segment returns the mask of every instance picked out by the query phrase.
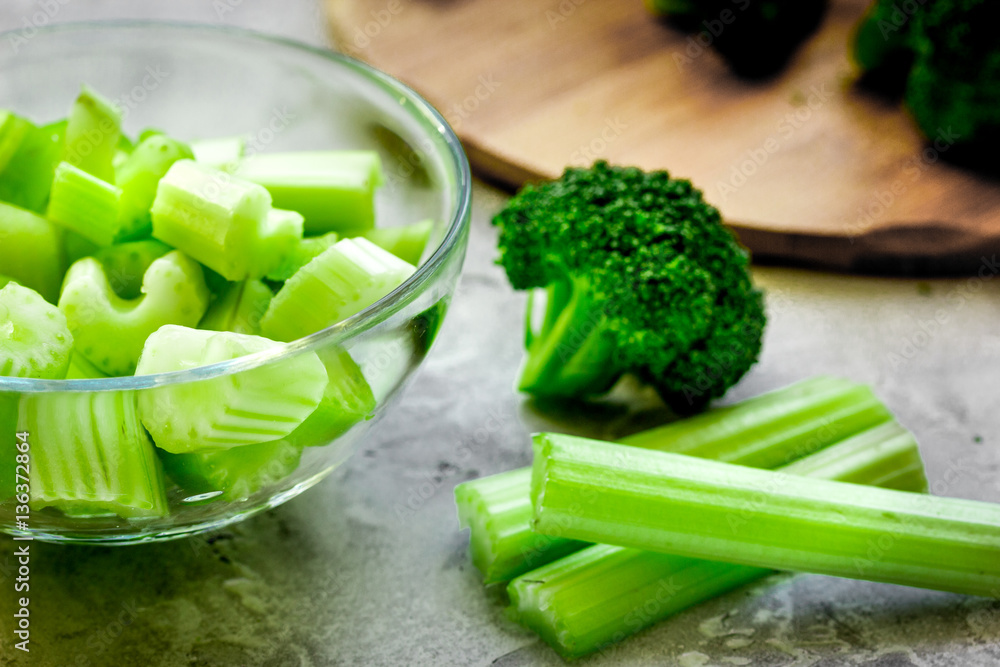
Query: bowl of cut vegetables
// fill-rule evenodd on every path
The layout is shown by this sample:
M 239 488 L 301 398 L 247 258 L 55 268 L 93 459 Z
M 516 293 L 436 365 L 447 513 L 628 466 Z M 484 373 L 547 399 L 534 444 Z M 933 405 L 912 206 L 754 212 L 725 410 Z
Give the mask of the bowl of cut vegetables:
M 276 38 L 216 27 L 156 23 L 68 24 L 5 40 L 13 47 L 0 54 L 0 530 L 50 541 L 122 544 L 168 539 L 214 529 L 275 506 L 313 486 L 347 458 L 404 388 L 435 340 L 459 277 L 469 234 L 470 174 L 460 143 L 438 112 L 400 82 L 345 56 Z

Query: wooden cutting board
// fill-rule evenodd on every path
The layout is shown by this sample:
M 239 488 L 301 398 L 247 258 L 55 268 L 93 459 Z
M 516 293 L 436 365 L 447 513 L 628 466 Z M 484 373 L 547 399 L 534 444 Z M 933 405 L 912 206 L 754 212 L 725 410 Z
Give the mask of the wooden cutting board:
M 821 30 L 799 51 L 789 68 L 776 79 L 757 84 L 736 78 L 712 50 L 649 15 L 638 0 L 327 0 L 333 34 L 339 48 L 407 82 L 439 108 L 460 136 L 479 175 L 516 187 L 527 181 L 558 176 L 566 165 L 587 165 L 597 158 L 649 168 L 663 168 L 692 180 L 721 211 L 759 261 L 790 262 L 856 271 L 934 274 L 976 271 L 1000 249 L 1000 184 L 996 179 L 954 166 L 941 159 L 952 140 L 946 127 L 935 148 L 920 136 L 898 103 L 879 98 L 856 86 L 857 72 L 847 53 L 850 35 L 868 0 L 834 0 Z

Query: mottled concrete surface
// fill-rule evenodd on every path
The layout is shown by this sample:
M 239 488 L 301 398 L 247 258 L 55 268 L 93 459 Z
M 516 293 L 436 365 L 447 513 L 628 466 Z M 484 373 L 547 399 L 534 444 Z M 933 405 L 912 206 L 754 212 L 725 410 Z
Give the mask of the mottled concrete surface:
M 463 282 L 436 348 L 403 400 L 352 460 L 325 482 L 285 506 L 218 534 L 160 545 L 112 549 L 34 544 L 32 582 L 32 653 L 15 655 L 10 642 L 13 589 L 11 540 L 0 540 L 0 663 L 14 667 L 88 665 L 113 667 L 408 665 L 562 665 L 544 643 L 505 620 L 500 592 L 483 590 L 467 560 L 466 537 L 458 532 L 451 492 L 456 482 L 529 463 L 528 432 L 549 427 L 609 438 L 664 417 L 650 399 L 630 413 L 610 406 L 603 415 L 541 414 L 511 391 L 520 355 L 522 296 L 513 294 L 492 262 L 494 237 L 487 221 L 505 196 L 478 185 L 471 248 Z M 996 410 L 1000 355 L 1000 279 L 932 281 L 873 279 L 770 268 L 758 270 L 758 279 L 769 291 L 771 322 L 762 362 L 727 399 L 747 397 L 814 373 L 836 373 L 874 384 L 902 421 L 918 435 L 936 493 L 1000 502 L 1000 411 Z M 586 663 L 596 665 L 773 666 L 982 667 L 1000 665 L 1000 605 L 983 600 L 816 576 L 782 575 L 699 606 Z M 317 7 L 307 0 L 257 1 L 91 2 L 63 0 L 56 19 L 156 16 L 239 24 L 319 42 L 324 40 Z M 0 4 L 0 30 L 18 26 L 46 3 L 22 0 Z

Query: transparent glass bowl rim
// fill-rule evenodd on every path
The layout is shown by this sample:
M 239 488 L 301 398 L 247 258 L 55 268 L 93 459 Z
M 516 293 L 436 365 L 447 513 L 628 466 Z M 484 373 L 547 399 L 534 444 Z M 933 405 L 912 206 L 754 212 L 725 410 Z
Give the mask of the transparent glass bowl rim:
M 409 105 L 409 112 L 419 120 L 427 131 L 440 134 L 447 147 L 448 168 L 454 172 L 456 190 L 452 216 L 443 239 L 431 257 L 418 267 L 415 273 L 394 291 L 355 315 L 311 335 L 267 350 L 224 362 L 168 373 L 95 379 L 49 380 L 8 377 L 0 377 L 0 391 L 37 393 L 42 392 L 126 391 L 207 379 L 244 371 L 281 359 L 329 345 L 337 345 L 377 325 L 415 299 L 433 280 L 441 268 L 455 252 L 459 252 L 465 229 L 469 223 L 471 200 L 471 175 L 468 161 L 460 141 L 441 114 L 420 95 L 404 84 L 373 67 L 339 52 L 306 44 L 292 39 L 241 28 L 175 21 L 120 20 L 116 21 L 69 22 L 39 28 L 38 35 L 62 32 L 79 33 L 124 30 L 172 30 L 209 35 L 221 35 L 259 41 L 262 46 L 283 48 L 311 55 L 337 66 L 347 69 L 405 100 Z M 0 32 L 0 39 L 19 30 Z

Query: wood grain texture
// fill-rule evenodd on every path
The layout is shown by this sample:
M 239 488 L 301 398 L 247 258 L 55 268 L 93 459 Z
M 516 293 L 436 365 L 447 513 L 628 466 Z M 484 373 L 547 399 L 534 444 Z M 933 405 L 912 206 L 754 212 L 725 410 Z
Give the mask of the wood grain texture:
M 735 78 L 711 49 L 648 15 L 638 0 L 327 0 L 333 34 L 340 48 L 409 83 L 439 108 L 461 137 L 474 167 L 482 176 L 516 187 L 529 180 L 556 177 L 566 165 L 587 165 L 596 158 L 648 168 L 666 168 L 693 181 L 720 210 L 759 260 L 801 263 L 846 270 L 924 274 L 974 271 L 1000 247 L 1000 185 L 992 178 L 946 163 L 938 150 L 921 137 L 899 105 L 859 89 L 848 51 L 851 32 L 867 3 L 863 0 L 835 0 L 821 30 L 802 48 L 783 75 L 760 84 Z M 939 148 L 948 149 L 949 129 L 943 127 Z

